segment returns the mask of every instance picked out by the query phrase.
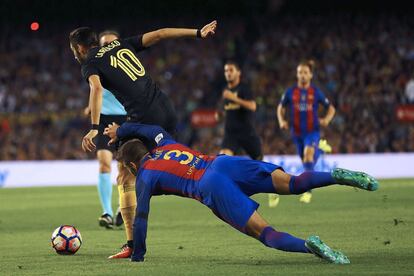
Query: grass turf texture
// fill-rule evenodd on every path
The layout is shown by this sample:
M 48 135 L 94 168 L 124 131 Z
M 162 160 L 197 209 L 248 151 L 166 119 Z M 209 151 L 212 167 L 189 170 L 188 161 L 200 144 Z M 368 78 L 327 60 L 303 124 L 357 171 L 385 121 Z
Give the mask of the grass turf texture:
M 194 200 L 170 196 L 157 196 L 152 199 L 147 242 L 148 250 L 145 263 L 132 263 L 127 260 L 107 260 L 108 255 L 115 253 L 125 240 L 124 230 L 106 230 L 98 227 L 97 219 L 100 213 L 96 187 L 68 187 L 0 189 L 0 275 L 119 275 L 129 273 L 146 275 L 163 274 L 175 275 L 214 274 L 228 275 L 245 274 L 255 275 L 264 274 L 329 275 L 352 274 L 390 275 L 414 273 L 414 232 L 413 228 L 414 212 L 413 204 L 414 180 L 382 180 L 380 190 L 372 193 L 339 186 L 315 190 L 312 203 L 307 205 L 299 203 L 297 196 L 282 196 L 279 207 L 271 209 L 267 207 L 267 195 L 260 195 L 253 198 L 261 203 L 259 211 L 276 229 L 304 238 L 316 233 L 329 245 L 346 253 L 352 261 L 350 265 L 341 266 L 329 264 L 307 254 L 286 253 L 268 248 L 252 238 L 243 235 L 215 217 L 208 209 Z M 54 229 L 61 224 L 73 224 L 82 232 L 83 246 L 75 256 L 59 256 L 50 247 L 50 237 Z

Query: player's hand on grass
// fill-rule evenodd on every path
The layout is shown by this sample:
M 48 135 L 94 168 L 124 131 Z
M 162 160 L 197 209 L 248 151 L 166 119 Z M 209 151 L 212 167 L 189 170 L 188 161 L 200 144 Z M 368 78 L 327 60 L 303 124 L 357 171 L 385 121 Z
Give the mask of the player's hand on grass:
M 235 101 L 237 99 L 237 95 L 236 94 L 231 92 L 231 91 L 227 89 L 226 88 L 223 92 L 222 96 L 223 98 L 231 101 Z
M 82 141 L 82 148 L 85 152 L 89 151 L 90 152 L 96 149 L 96 145 L 93 142 L 93 138 L 97 136 L 98 132 L 98 130 L 94 129 L 92 129 L 85 135 Z
M 289 129 L 289 125 L 287 121 L 285 120 L 283 120 L 279 122 L 280 129 L 284 130 L 283 129 L 289 130 L 287 129 Z
M 324 118 L 320 118 L 319 121 L 320 126 L 325 127 L 329 125 L 329 121 L 328 120 Z
M 108 125 L 108 127 L 104 130 L 103 134 L 109 136 L 111 139 L 108 143 L 109 146 L 117 141 L 117 136 L 116 134 L 117 130 L 120 126 L 113 122 L 113 123 Z
M 206 25 L 200 30 L 201 34 L 201 37 L 204 38 L 208 37 L 210 35 L 214 35 L 217 25 L 217 21 L 215 20 L 210 23 Z

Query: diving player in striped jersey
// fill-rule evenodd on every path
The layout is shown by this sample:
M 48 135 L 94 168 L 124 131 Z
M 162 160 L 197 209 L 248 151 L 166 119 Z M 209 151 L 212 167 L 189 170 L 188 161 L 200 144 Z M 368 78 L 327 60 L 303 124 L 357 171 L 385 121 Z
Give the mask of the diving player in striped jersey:
M 215 215 L 239 231 L 256 239 L 268 247 L 284 251 L 311 254 L 335 264 L 345 264 L 350 263 L 349 259 L 341 252 L 333 250 L 320 240 L 319 236 L 311 236 L 306 240 L 295 237 L 287 233 L 276 230 L 265 221 L 257 211 L 259 204 L 249 197 L 258 193 L 300 194 L 311 189 L 329 186 L 335 183 L 354 187 L 370 191 L 378 190 L 378 181 L 365 173 L 336 168 L 331 172 L 321 172 L 307 171 L 298 176 L 293 176 L 284 172 L 283 168 L 273 164 L 245 158 L 225 155 L 209 156 L 191 149 L 177 142 L 164 130 L 158 126 L 127 122 L 120 127 L 113 123 L 106 128 L 104 133 L 111 138 L 110 144 L 120 139 L 124 143 L 118 150 L 117 159 L 122 162 L 136 177 L 136 188 L 137 206 L 134 225 L 134 245 L 131 260 L 135 262 L 142 262 L 146 253 L 146 241 L 151 197 L 161 195 L 173 195 L 195 199 L 212 210 Z M 152 147 L 148 150 L 141 139 L 152 141 Z M 192 227 L 188 224 L 184 227 Z
M 297 151 L 302 161 L 303 165 L 305 171 L 313 171 L 315 165 L 322 151 L 320 148 L 320 126 L 324 127 L 328 126 L 335 114 L 335 108 L 326 97 L 320 89 L 311 83 L 313 75 L 314 61 L 307 61 L 299 64 L 297 68 L 297 85 L 287 89 L 281 100 L 277 108 L 277 116 L 279 123 L 280 129 L 289 129 L 289 124 L 285 119 L 286 108 L 288 107 L 290 112 L 290 127 L 293 140 L 297 147 Z M 309 190 L 301 196 L 300 201 L 306 203 L 310 202 L 312 194 Z M 327 111 L 324 117 L 318 118 L 318 109 L 320 104 L 324 106 Z M 329 151 L 326 141 L 321 141 L 323 146 Z

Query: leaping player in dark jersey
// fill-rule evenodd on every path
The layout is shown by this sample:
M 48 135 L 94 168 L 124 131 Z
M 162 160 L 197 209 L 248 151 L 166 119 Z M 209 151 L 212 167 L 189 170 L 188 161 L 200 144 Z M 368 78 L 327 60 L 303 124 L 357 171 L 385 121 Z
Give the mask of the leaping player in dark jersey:
M 210 156 L 200 153 L 174 141 L 172 137 L 160 127 L 134 123 L 125 123 L 120 127 L 114 123 L 106 128 L 104 133 L 110 136 L 112 142 L 125 137 L 138 137 L 123 144 L 118 151 L 118 158 L 136 177 L 136 186 L 137 206 L 134 225 L 134 246 L 131 260 L 136 262 L 143 261 L 146 251 L 146 239 L 151 197 L 159 195 L 175 195 L 195 199 L 212 210 L 215 215 L 236 229 L 255 238 L 270 248 L 291 252 L 311 253 L 330 262 L 338 264 L 346 264 L 350 262 L 348 258 L 340 252 L 331 249 L 316 236 L 312 236 L 304 240 L 274 229 L 261 217 L 257 211 L 259 204 L 249 197 L 255 194 L 260 193 L 299 194 L 312 189 L 325 187 L 335 183 L 351 186 L 370 191 L 378 190 L 378 182 L 372 177 L 364 173 L 351 171 L 337 168 L 330 172 L 320 172 L 308 171 L 296 177 L 285 173 L 281 167 L 261 161 L 224 155 Z M 149 152 L 140 139 L 152 140 L 155 145 Z
M 151 78 L 139 59 L 137 54 L 162 40 L 175 38 L 190 37 L 203 39 L 215 33 L 218 22 L 214 21 L 199 29 L 165 28 L 124 39 L 117 39 L 105 46 L 99 48 L 99 42 L 96 34 L 90 27 L 82 27 L 74 30 L 69 34 L 70 45 L 75 57 L 80 63 L 84 79 L 89 83 L 90 89 L 91 129 L 82 141 L 82 148 L 86 151 L 93 151 L 96 147 L 92 140 L 98 133 L 99 123 L 102 101 L 102 92 L 104 87 L 112 92 L 125 108 L 128 121 L 156 124 L 161 126 L 170 133 L 174 135 L 177 120 L 172 103 Z
M 84 137 L 82 141 L 82 148 L 86 151 L 91 151 L 97 149 L 92 139 L 98 135 L 100 120 L 100 114 L 102 110 L 102 100 L 103 88 L 110 91 L 126 110 L 127 121 L 160 125 L 171 134 L 175 133 L 177 119 L 172 102 L 160 89 L 152 79 L 137 56 L 138 52 L 142 51 L 162 40 L 175 38 L 190 37 L 204 39 L 214 34 L 218 23 L 214 21 L 199 29 L 165 28 L 124 39 L 115 38 L 108 44 L 100 47 L 97 35 L 93 30 L 87 27 L 78 28 L 71 32 L 69 37 L 70 45 L 75 57 L 81 65 L 83 78 L 90 84 L 90 97 L 89 104 L 91 116 L 91 129 Z M 136 204 L 134 190 L 134 184 L 126 180 L 124 171 L 121 167 L 118 179 L 121 194 L 121 198 L 126 197 L 122 201 L 125 208 L 121 208 L 121 213 L 125 223 L 127 232 L 132 232 L 132 225 Z M 122 247 L 121 252 L 109 258 L 128 258 L 132 252 L 132 238 L 128 238 L 127 244 Z

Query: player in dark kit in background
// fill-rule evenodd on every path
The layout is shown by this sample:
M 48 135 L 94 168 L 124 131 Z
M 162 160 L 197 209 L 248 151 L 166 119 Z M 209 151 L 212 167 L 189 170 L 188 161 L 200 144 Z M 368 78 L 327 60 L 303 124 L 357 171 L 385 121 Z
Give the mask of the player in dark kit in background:
M 224 74 L 227 84 L 223 91 L 222 96 L 224 100 L 225 122 L 225 132 L 222 144 L 221 154 L 232 155 L 240 154 L 240 150 L 244 150 L 253 160 L 262 160 L 263 156 L 261 146 L 261 142 L 254 127 L 254 114 L 257 106 L 250 88 L 245 83 L 241 83 L 241 70 L 239 65 L 234 61 L 229 60 L 224 66 Z
M 70 45 L 75 57 L 81 65 L 83 78 L 90 84 L 90 96 L 89 105 L 91 112 L 91 129 L 84 137 L 82 141 L 82 148 L 86 151 L 91 151 L 97 149 L 92 139 L 97 136 L 99 128 L 103 89 L 104 88 L 112 92 L 115 97 L 125 108 L 127 115 L 127 121 L 159 125 L 171 134 L 175 133 L 177 120 L 173 105 L 170 99 L 162 92 L 149 75 L 137 56 L 138 52 L 142 51 L 162 40 L 175 38 L 190 37 L 203 39 L 215 33 L 218 22 L 214 21 L 199 29 L 165 28 L 124 39 L 117 39 L 100 48 L 97 35 L 91 28 L 83 27 L 74 30 L 69 34 Z M 131 225 L 135 213 L 134 196 L 134 185 L 120 180 L 117 182 L 122 182 L 124 187 L 123 191 L 127 197 L 126 201 L 132 203 L 126 208 L 120 208 L 125 225 Z M 132 234 L 127 243 L 118 254 L 111 256 L 111 258 L 128 258 L 132 252 Z
M 246 84 L 241 82 L 241 70 L 239 65 L 234 61 L 230 60 L 225 63 L 224 70 L 224 74 L 227 84 L 223 92 L 225 119 L 225 132 L 220 153 L 225 154 L 230 156 L 239 154 L 242 149 L 254 160 L 262 160 L 263 156 L 261 146 L 261 141 L 254 127 L 254 113 L 256 110 L 257 105 L 250 89 Z M 277 195 L 269 194 L 269 206 L 271 207 L 275 206 L 275 200 L 278 200 Z

